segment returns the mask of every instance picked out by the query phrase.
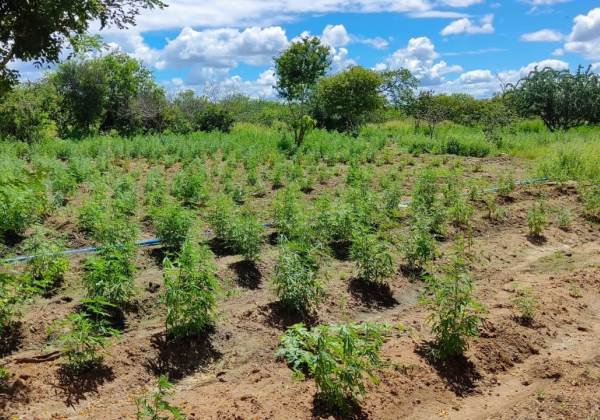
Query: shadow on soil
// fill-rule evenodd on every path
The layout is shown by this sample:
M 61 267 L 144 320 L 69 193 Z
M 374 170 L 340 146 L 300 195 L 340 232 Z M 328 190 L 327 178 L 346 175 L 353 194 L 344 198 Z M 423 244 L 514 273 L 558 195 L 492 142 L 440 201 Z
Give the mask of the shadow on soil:
M 369 308 L 375 309 L 382 308 L 391 308 L 399 303 L 393 296 L 393 292 L 389 285 L 366 281 L 360 278 L 352 278 L 349 283 L 348 290 L 351 294 Z
M 243 261 L 236 262 L 229 265 L 229 268 L 233 270 L 236 273 L 237 277 L 236 281 L 238 285 L 247 289 L 255 290 L 260 288 L 260 284 L 262 279 L 262 275 L 255 263 L 247 260 L 241 260 Z
M 214 332 L 211 328 L 201 335 L 183 338 L 169 338 L 163 333 L 158 333 L 153 336 L 151 340 L 151 345 L 157 352 L 155 358 L 145 361 L 145 367 L 156 375 L 167 375 L 170 380 L 179 380 L 196 371 L 204 366 L 221 358 L 222 354 L 215 349 L 212 344 L 211 337 Z
M 58 387 L 64 392 L 66 405 L 71 406 L 77 404 L 82 400 L 85 400 L 87 394 L 97 392 L 98 388 L 105 383 L 110 382 L 115 378 L 112 368 L 102 365 L 85 372 L 73 372 L 65 368 L 61 367 L 58 372 Z
M 361 406 L 355 401 L 349 402 L 349 406 L 345 412 L 341 412 L 338 410 L 334 410 L 330 408 L 322 394 L 317 393 L 313 399 L 312 418 L 336 419 L 365 420 L 369 418 L 367 413 L 363 411 Z
M 429 342 L 424 344 L 417 349 L 417 353 L 425 359 L 437 372 L 440 377 L 444 379 L 449 389 L 458 396 L 464 396 L 473 392 L 477 386 L 477 382 L 482 378 L 476 367 L 470 360 L 463 356 L 452 357 L 446 360 L 441 360 L 433 356 L 432 352 L 434 344 Z
M 19 322 L 11 322 L 4 330 L 0 335 L 0 357 L 4 357 L 9 355 L 15 351 L 20 347 L 23 340 L 22 328 L 22 324 Z
M 315 315 L 305 316 L 295 311 L 291 311 L 278 301 L 266 304 L 259 309 L 263 312 L 268 326 L 284 330 L 293 325 L 302 322 L 308 325 L 315 325 L 318 320 Z

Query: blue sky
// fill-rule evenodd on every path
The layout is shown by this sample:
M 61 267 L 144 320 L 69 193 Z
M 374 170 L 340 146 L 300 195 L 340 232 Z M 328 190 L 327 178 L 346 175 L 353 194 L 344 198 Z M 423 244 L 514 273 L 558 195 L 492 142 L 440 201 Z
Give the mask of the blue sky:
M 331 47 L 334 58 L 333 72 L 354 64 L 376 69 L 407 67 L 419 77 L 423 86 L 441 92 L 465 92 L 482 98 L 498 90 L 500 82 L 513 82 L 537 65 L 561 69 L 593 64 L 600 72 L 600 0 L 279 0 L 167 0 L 169 8 L 144 12 L 139 18 L 137 27 L 124 31 L 108 28 L 100 32 L 106 42 L 142 60 L 154 70 L 156 77 L 170 92 L 190 88 L 202 93 L 207 86 L 221 94 L 241 92 L 260 97 L 271 97 L 273 93 L 272 58 L 296 38 L 306 33 L 318 36 Z M 23 71 L 26 77 L 36 72 Z M 28 69 L 20 62 L 18 68 Z

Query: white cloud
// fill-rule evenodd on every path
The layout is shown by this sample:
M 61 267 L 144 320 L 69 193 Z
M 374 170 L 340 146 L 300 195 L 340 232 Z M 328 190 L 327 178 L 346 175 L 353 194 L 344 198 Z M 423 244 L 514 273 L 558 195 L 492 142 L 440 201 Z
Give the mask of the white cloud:
M 468 7 L 476 4 L 480 4 L 484 2 L 484 0 L 443 0 L 442 3 L 447 6 L 460 8 L 461 7 Z
M 441 31 L 441 35 L 445 36 L 463 34 L 490 34 L 494 32 L 493 22 L 494 14 L 489 14 L 480 19 L 479 25 L 469 18 L 464 18 L 454 21 L 448 25 Z
M 525 66 L 520 69 L 520 75 L 525 76 L 535 69 L 536 67 L 540 70 L 548 67 L 557 70 L 565 70 L 569 69 L 569 64 L 561 60 L 552 59 L 543 60 L 538 62 L 533 62 Z
M 557 42 L 562 40 L 564 36 L 559 32 L 555 30 L 547 29 L 543 29 L 538 31 L 523 34 L 520 38 L 522 41 L 529 42 Z
M 557 4 L 562 3 L 566 3 L 571 1 L 573 0 L 522 0 L 525 2 L 534 6 L 540 6 Z
M 332 62 L 331 69 L 332 73 L 340 72 L 344 70 L 349 67 L 357 64 L 355 60 L 348 58 L 349 53 L 346 48 L 340 48 L 338 49 L 332 49 Z
M 446 75 L 462 71 L 461 67 L 457 65 L 449 65 L 444 61 L 436 61 L 439 57 L 434 45 L 429 38 L 426 37 L 410 38 L 406 48 L 400 49 L 396 51 L 386 59 L 385 63 L 380 63 L 375 66 L 376 70 L 406 68 L 422 81 L 420 82 L 425 86 L 440 84 L 444 81 Z
M 460 83 L 467 84 L 474 84 L 488 82 L 494 80 L 494 76 L 490 70 L 473 70 L 464 73 L 457 79 Z
M 210 67 L 223 68 L 231 68 L 237 66 L 240 62 L 252 65 L 262 65 L 269 64 L 273 56 L 285 48 L 288 44 L 288 40 L 284 30 L 280 27 L 271 27 L 263 28 L 253 27 L 242 30 L 225 28 L 221 29 L 211 29 L 200 31 L 185 27 L 175 39 L 170 41 L 160 53 L 160 58 L 170 66 L 183 67 L 192 64 L 202 64 Z
M 322 42 L 327 45 L 334 48 L 346 46 L 351 42 L 351 38 L 346 29 L 343 25 L 327 25 L 324 29 L 321 38 Z
M 567 52 L 582 54 L 587 59 L 595 60 L 600 59 L 600 8 L 596 8 L 589 11 L 587 15 L 579 15 L 574 18 L 574 25 L 570 34 L 567 39 L 563 49 Z
M 595 72 L 600 72 L 600 62 L 596 63 L 592 63 L 591 66 L 591 70 Z

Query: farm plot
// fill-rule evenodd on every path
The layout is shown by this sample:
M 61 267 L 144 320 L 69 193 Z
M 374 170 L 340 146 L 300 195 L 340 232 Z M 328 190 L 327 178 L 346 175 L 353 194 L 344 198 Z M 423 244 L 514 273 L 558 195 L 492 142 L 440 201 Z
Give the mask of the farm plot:
M 423 418 L 592 417 L 599 414 L 600 364 L 600 204 L 593 143 L 577 138 L 574 146 L 591 153 L 572 154 L 555 143 L 528 141 L 518 134 L 501 150 L 476 151 L 487 143 L 467 138 L 460 148 L 467 157 L 448 153 L 444 142 L 424 146 L 425 138 L 391 125 L 368 128 L 359 139 L 314 131 L 301 150 L 291 154 L 275 131 L 251 126 L 237 127 L 231 134 L 49 142 L 27 147 L 3 144 L 2 165 L 5 217 L 1 223 L 5 257 L 32 253 L 40 257 L 23 264 L 4 264 L 2 271 L 2 321 L 0 406 L 3 416 L 29 418 L 130 418 L 155 410 L 153 393 L 168 402 L 163 409 L 192 418 L 302 418 L 340 416 L 363 418 Z M 96 255 L 57 256 L 60 249 L 101 246 Z M 162 245 L 138 250 L 131 241 L 157 237 Z M 522 186 L 516 181 L 536 178 L 541 182 Z

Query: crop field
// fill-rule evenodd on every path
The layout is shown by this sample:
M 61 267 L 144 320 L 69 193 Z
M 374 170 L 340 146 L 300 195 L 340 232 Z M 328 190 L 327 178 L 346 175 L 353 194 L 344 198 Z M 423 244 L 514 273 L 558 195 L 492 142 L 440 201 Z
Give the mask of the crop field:
M 302 418 L 338 416 L 361 418 L 595 418 L 600 412 L 600 146 L 598 129 L 585 127 L 551 133 L 538 121 L 522 121 L 497 144 L 487 141 L 481 130 L 444 122 L 432 137 L 405 118 L 365 126 L 357 137 L 319 130 L 311 131 L 297 151 L 278 128 L 238 122 L 230 132 L 150 135 L 0 143 L 1 246 L 0 303 L 0 418 L 147 418 L 161 410 L 190 418 Z M 98 252 L 63 255 L 62 250 L 96 247 Z M 138 240 L 158 239 L 148 247 L 136 246 Z M 35 259 L 17 262 L 8 259 L 29 254 Z

